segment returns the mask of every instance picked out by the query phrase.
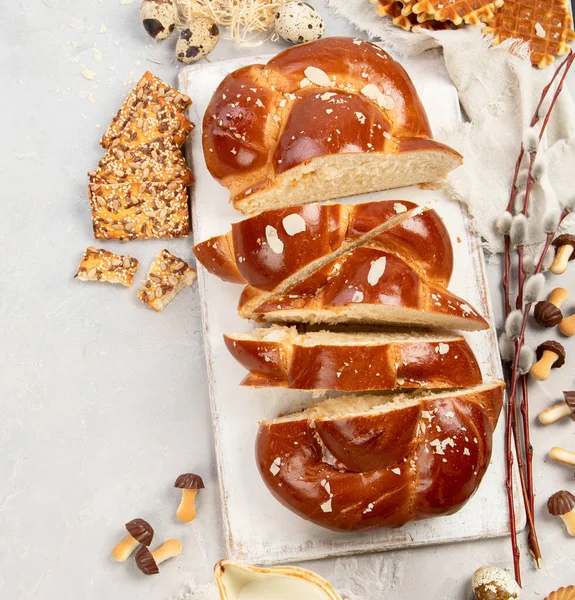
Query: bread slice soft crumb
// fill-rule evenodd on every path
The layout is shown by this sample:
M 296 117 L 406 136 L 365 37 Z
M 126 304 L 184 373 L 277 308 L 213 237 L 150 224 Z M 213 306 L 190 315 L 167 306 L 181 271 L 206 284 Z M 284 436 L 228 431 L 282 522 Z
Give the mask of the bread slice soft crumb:
M 137 271 L 139 264 L 138 259 L 124 255 L 115 254 L 106 250 L 88 247 L 85 251 L 75 277 L 83 281 L 104 281 L 117 284 L 121 284 L 128 287 L 132 285 L 134 277 Z
M 437 182 L 445 179 L 448 173 L 461 164 L 461 157 L 450 149 L 434 142 L 435 147 L 430 149 L 407 151 L 397 154 L 375 153 L 347 153 L 317 157 L 276 176 L 272 181 L 267 182 L 258 190 L 258 186 L 245 190 L 233 198 L 234 207 L 246 214 L 279 207 L 297 205 L 418 184 Z
M 153 309 L 159 312 L 165 308 L 184 287 L 190 286 L 195 282 L 197 275 L 195 270 L 189 266 L 186 262 L 164 249 L 159 254 L 152 263 L 145 281 L 138 292 L 138 298 Z

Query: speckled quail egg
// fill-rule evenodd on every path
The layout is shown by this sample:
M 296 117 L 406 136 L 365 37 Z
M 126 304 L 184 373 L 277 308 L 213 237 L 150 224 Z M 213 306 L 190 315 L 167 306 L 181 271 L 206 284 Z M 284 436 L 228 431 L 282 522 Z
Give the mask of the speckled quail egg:
M 208 18 L 202 17 L 198 17 L 188 24 L 180 33 L 176 48 L 176 55 L 179 61 L 186 64 L 192 63 L 197 61 L 204 57 L 213 50 L 219 39 L 219 29 L 217 25 Z
M 140 9 L 140 16 L 144 27 L 149 35 L 156 40 L 163 40 L 168 38 L 174 30 L 178 16 L 177 7 L 173 0 L 143 0 Z
M 291 1 L 279 7 L 275 16 L 275 30 L 278 35 L 285 40 L 294 44 L 303 43 L 322 38 L 324 34 L 324 24 L 323 20 L 313 7 L 304 2 L 296 1 Z
M 496 567 L 488 566 L 477 569 L 473 575 L 472 582 L 473 591 L 477 600 L 517 600 L 520 596 L 520 587 L 514 579 L 508 572 Z

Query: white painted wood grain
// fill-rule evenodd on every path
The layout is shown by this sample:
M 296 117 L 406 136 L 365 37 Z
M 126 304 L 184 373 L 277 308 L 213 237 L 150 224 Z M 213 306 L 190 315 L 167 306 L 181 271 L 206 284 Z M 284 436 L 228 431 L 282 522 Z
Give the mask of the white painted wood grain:
M 495 434 L 492 463 L 477 493 L 465 507 L 455 515 L 407 524 L 403 527 L 355 534 L 331 532 L 297 517 L 273 498 L 261 480 L 254 460 L 254 442 L 259 421 L 305 406 L 312 401 L 310 393 L 293 390 L 254 390 L 238 386 L 246 372 L 229 355 L 223 342 L 223 333 L 249 330 L 253 325 L 237 316 L 236 309 L 242 287 L 220 281 L 199 266 L 199 281 L 215 440 L 217 453 L 227 551 L 231 558 L 255 563 L 268 564 L 482 538 L 504 535 L 509 531 L 504 484 L 503 435 L 503 416 Z M 229 192 L 212 178 L 205 165 L 201 144 L 201 122 L 208 103 L 216 87 L 229 72 L 252 62 L 265 62 L 269 57 L 247 58 L 185 68 L 180 74 L 180 87 L 194 99 L 191 115 L 197 126 L 188 142 L 188 156 L 193 156 L 196 183 L 191 193 L 195 243 L 228 231 L 231 222 L 241 220 L 242 216 L 229 204 Z M 380 199 L 405 199 L 420 203 L 437 200 L 435 208 L 445 222 L 450 233 L 454 249 L 454 271 L 449 289 L 469 301 L 490 321 L 492 316 L 484 270 L 483 254 L 477 238 L 470 232 L 468 219 L 459 205 L 442 196 L 440 192 L 410 188 L 362 195 L 346 201 L 357 202 Z M 448 80 L 432 74 L 428 58 L 405 64 L 417 88 L 435 132 L 461 119 L 456 92 Z M 478 359 L 485 379 L 492 380 L 502 377 L 494 329 L 465 334 Z M 523 528 L 524 517 L 518 506 L 519 524 Z

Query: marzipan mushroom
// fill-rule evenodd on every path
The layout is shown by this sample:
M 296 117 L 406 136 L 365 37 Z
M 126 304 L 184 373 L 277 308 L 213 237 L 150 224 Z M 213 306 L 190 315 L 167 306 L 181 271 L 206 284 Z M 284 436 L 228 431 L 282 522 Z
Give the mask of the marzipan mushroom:
M 179 475 L 173 486 L 176 488 L 182 489 L 182 498 L 176 514 L 179 520 L 185 523 L 191 522 L 196 517 L 195 498 L 199 489 L 205 488 L 202 478 L 198 475 L 190 473 Z
M 147 575 L 159 574 L 159 564 L 180 554 L 182 550 L 181 543 L 177 540 L 173 539 L 169 539 L 152 553 L 147 546 L 142 546 L 138 551 L 135 556 L 136 563 L 141 572 Z
M 564 288 L 557 287 L 553 290 L 547 299 L 536 303 L 534 311 L 534 317 L 537 323 L 543 327 L 549 328 L 560 324 L 563 320 L 563 315 L 560 308 L 568 298 L 568 291 Z
M 565 524 L 569 535 L 575 536 L 575 496 L 568 491 L 562 490 L 554 494 L 549 498 L 547 503 L 548 511 L 554 516 L 560 516 Z
M 564 392 L 565 402 L 559 403 L 541 412 L 538 417 L 542 424 L 547 425 L 555 422 L 562 418 L 569 416 L 575 421 L 575 392 L 573 391 Z
M 126 529 L 129 535 L 115 546 L 112 553 L 113 558 L 119 562 L 124 562 L 139 545 L 149 546 L 153 540 L 154 530 L 148 522 L 141 518 L 137 518 L 125 524 Z
M 540 381 L 546 381 L 549 377 L 551 368 L 559 368 L 564 365 L 566 355 L 564 347 L 559 343 L 551 340 L 547 340 L 538 346 L 536 352 L 538 360 L 531 368 L 530 373 L 533 378 Z
M 564 234 L 559 236 L 553 241 L 553 245 L 557 248 L 557 251 L 553 262 L 550 268 L 550 271 L 555 274 L 561 274 L 565 272 L 567 268 L 567 263 L 571 260 L 575 259 L 575 236 L 570 234 Z

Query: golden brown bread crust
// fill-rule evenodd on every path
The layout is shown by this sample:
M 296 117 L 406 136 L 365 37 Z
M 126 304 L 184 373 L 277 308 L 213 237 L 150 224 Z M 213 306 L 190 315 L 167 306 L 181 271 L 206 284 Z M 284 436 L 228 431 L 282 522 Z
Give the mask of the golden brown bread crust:
M 300 341 L 288 338 L 281 341 L 246 339 L 241 336 L 224 335 L 225 343 L 232 356 L 251 373 L 243 380 L 242 385 L 257 387 L 283 387 L 306 390 L 330 390 L 352 392 L 386 390 L 402 388 L 460 388 L 476 386 L 482 382 L 481 372 L 473 352 L 463 337 L 446 336 L 443 340 L 440 334 L 432 341 L 413 333 L 410 339 L 383 341 L 376 343 L 346 343 L 343 339 L 333 343 L 305 344 L 305 333 Z
M 285 279 L 315 260 L 361 237 L 389 219 L 418 206 L 414 203 L 402 199 L 358 204 L 314 204 L 266 211 L 232 225 L 231 234 L 210 239 L 195 246 L 194 252 L 198 260 L 212 273 L 227 281 L 250 284 L 265 290 L 272 290 Z M 422 271 L 428 278 L 448 285 L 453 266 L 453 253 L 448 231 L 435 210 L 429 210 L 374 237 L 380 248 L 417 263 Z M 266 229 L 271 226 L 284 246 L 279 254 L 267 242 Z M 296 234 L 289 226 L 289 219 L 296 219 Z
M 489 325 L 473 307 L 438 283 L 425 279 L 415 269 L 418 263 L 402 259 L 379 248 L 376 242 L 350 251 L 312 274 L 281 294 L 270 295 L 253 286 L 247 286 L 242 293 L 239 304 L 239 313 L 244 318 L 277 322 L 312 322 L 316 323 L 355 322 L 377 324 L 396 323 L 432 327 L 442 326 L 465 330 L 487 329 Z M 365 310 L 376 306 L 377 315 L 368 315 Z
M 256 443 L 256 458 L 261 475 L 270 492 L 286 507 L 305 519 L 332 530 L 357 531 L 385 527 L 399 527 L 409 521 L 451 514 L 460 509 L 476 491 L 489 464 L 492 447 L 492 436 L 502 405 L 504 384 L 499 382 L 490 386 L 446 394 L 439 398 L 424 397 L 412 405 L 406 405 L 387 412 L 347 416 L 261 423 Z
M 203 122 L 203 145 L 206 164 L 211 174 L 229 189 L 235 206 L 246 213 L 254 210 L 243 200 L 273 186 L 278 176 L 316 157 L 352 153 L 378 153 L 391 154 L 430 149 L 454 156 L 453 166 L 460 163 L 461 157 L 453 150 L 434 141 L 425 111 L 409 77 L 403 68 L 384 51 L 372 43 L 343 37 L 330 37 L 286 49 L 264 65 L 247 66 L 227 76 L 217 89 L 206 111 Z M 310 76 L 309 67 L 316 68 L 316 81 L 310 82 Z

